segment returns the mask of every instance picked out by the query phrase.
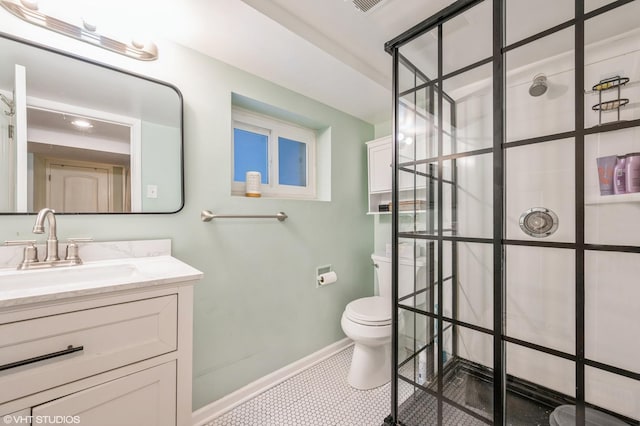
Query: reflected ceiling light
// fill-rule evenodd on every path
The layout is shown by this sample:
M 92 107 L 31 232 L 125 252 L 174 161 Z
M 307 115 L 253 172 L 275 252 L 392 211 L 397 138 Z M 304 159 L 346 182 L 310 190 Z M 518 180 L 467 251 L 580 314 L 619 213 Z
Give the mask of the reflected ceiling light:
M 403 143 L 407 145 L 411 145 L 413 143 L 413 139 L 414 138 L 405 136 L 405 134 L 401 132 L 399 132 L 397 136 L 397 138 L 398 142 Z
M 158 55 L 158 50 L 156 44 L 150 41 L 140 43 L 137 39 L 132 43 L 120 41 L 105 35 L 100 34 L 95 32 L 97 27 L 93 21 L 89 20 L 82 20 L 82 27 L 43 13 L 38 10 L 38 2 L 35 0 L 0 0 L 0 5 L 16 16 L 25 21 L 74 38 L 103 48 L 135 59 L 148 61 L 157 59 Z
M 88 120 L 80 119 L 76 119 L 72 121 L 71 120 L 71 124 L 79 129 L 84 130 L 86 130 L 91 128 L 94 126 Z

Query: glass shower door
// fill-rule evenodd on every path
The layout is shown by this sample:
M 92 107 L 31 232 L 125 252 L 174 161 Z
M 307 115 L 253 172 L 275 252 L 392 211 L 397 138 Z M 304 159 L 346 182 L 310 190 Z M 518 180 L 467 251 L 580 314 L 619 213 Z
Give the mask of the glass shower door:
M 2 102 L 0 110 L 0 211 L 13 211 L 15 208 L 15 145 L 13 133 L 14 132 L 13 115 L 13 97 L 11 93 L 6 92 L 2 96 Z
M 12 69 L 3 69 L 3 73 L 13 75 L 13 87 L 0 87 L 1 100 L 0 107 L 0 211 L 10 211 L 27 212 L 28 173 L 27 158 L 27 137 L 26 78 L 26 72 L 25 67 L 16 64 L 11 66 Z
M 395 421 L 404 425 L 492 424 L 494 376 L 493 285 L 494 244 L 493 237 L 493 180 L 492 51 L 491 2 L 486 0 L 405 43 L 395 51 L 396 75 L 396 198 L 394 202 L 394 238 L 399 246 L 412 246 L 416 274 L 411 277 L 412 286 L 406 289 L 407 276 L 396 275 L 398 349 L 396 354 L 397 370 L 394 383 L 396 403 Z M 470 21 L 478 23 L 467 39 L 461 41 L 459 29 Z M 458 43 L 474 44 L 474 49 L 455 49 Z M 400 266 L 405 261 L 396 254 L 396 260 Z

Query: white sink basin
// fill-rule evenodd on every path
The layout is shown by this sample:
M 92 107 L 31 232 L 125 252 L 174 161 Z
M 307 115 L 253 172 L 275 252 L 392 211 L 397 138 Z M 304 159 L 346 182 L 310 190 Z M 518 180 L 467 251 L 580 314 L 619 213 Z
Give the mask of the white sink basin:
M 5 291 L 28 288 L 36 288 L 63 285 L 72 285 L 83 282 L 101 280 L 120 280 L 126 277 L 133 278 L 137 271 L 135 264 L 126 263 L 103 265 L 94 263 L 71 266 L 64 266 L 41 269 L 4 271 L 0 272 L 0 291 Z
M 116 259 L 90 262 L 81 265 L 52 267 L 44 269 L 23 270 L 9 269 L 0 269 L 0 307 L 58 299 L 156 285 L 197 280 L 202 277 L 202 273 L 188 265 L 170 256 L 153 256 L 148 257 Z

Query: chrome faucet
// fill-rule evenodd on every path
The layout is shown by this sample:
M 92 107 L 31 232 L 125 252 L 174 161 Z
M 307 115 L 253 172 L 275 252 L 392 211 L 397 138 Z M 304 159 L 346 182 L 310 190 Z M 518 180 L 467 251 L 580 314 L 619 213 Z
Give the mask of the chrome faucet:
M 45 233 L 44 224 L 45 219 L 47 219 L 49 226 L 49 235 L 46 244 L 45 256 L 44 262 L 50 262 L 59 261 L 58 250 L 57 228 L 56 225 L 55 211 L 49 208 L 43 208 L 38 213 L 33 229 L 33 233 L 37 234 L 41 234 Z

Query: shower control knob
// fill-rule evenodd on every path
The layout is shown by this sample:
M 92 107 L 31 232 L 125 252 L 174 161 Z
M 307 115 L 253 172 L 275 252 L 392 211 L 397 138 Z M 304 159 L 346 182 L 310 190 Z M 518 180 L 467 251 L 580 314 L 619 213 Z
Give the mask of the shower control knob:
M 557 230 L 559 225 L 558 216 L 552 211 L 543 207 L 535 207 L 524 212 L 521 216 L 519 221 L 520 227 L 527 235 L 538 238 L 542 238 L 550 236 Z

